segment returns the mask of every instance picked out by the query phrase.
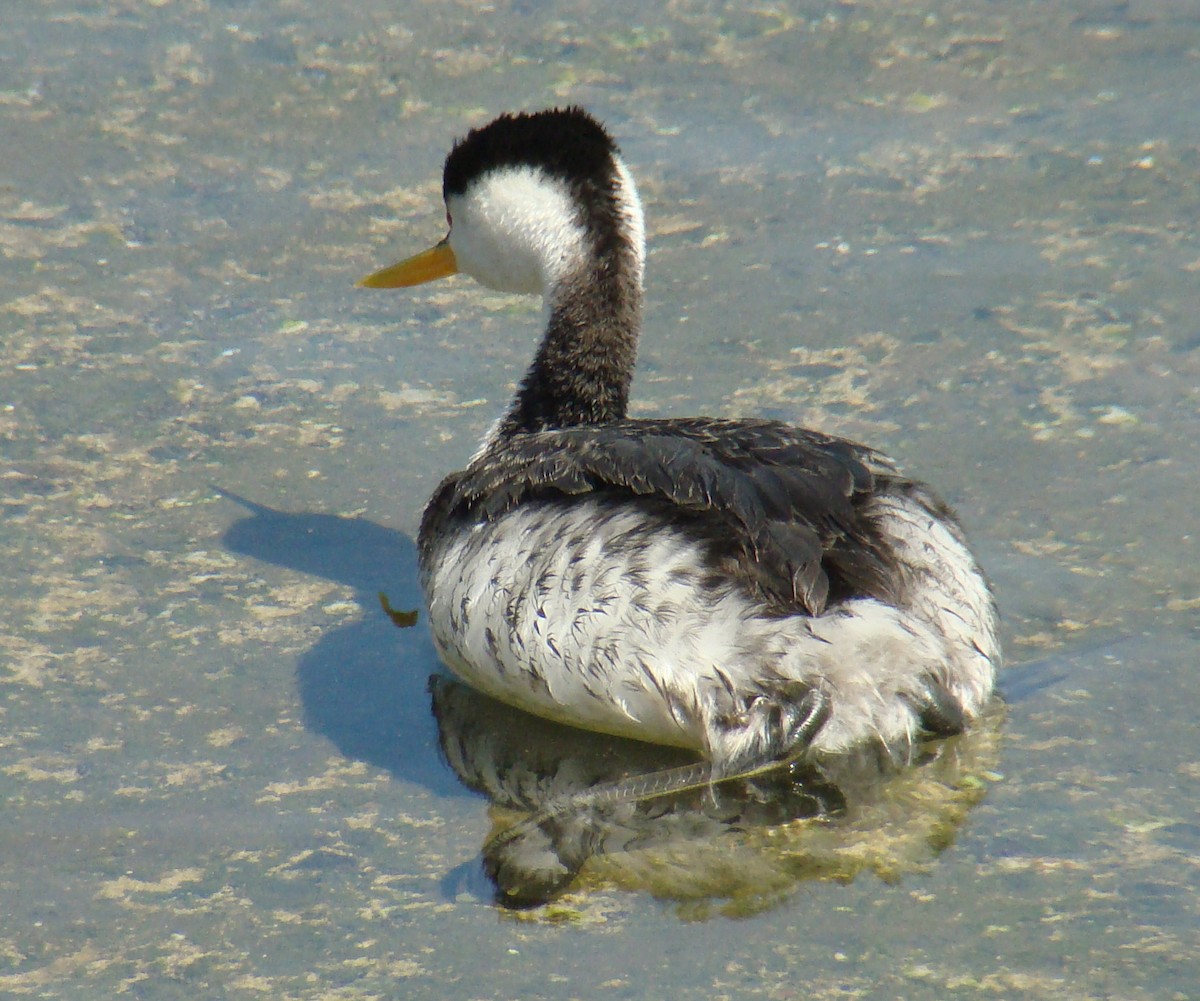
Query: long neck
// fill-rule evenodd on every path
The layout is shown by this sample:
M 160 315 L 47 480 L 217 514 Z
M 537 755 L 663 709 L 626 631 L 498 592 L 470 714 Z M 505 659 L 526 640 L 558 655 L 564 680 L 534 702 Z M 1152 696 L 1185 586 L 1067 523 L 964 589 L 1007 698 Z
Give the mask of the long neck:
M 496 433 L 503 439 L 517 433 L 583 425 L 597 425 L 625 418 L 640 331 L 642 298 L 640 253 L 625 243 L 617 241 L 586 267 L 560 281 L 547 295 L 548 324 L 535 358 Z

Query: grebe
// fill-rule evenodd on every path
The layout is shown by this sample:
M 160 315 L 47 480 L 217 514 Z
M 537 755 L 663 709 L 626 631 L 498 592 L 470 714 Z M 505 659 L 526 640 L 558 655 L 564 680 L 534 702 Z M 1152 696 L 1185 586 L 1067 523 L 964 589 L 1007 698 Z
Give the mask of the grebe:
M 995 601 L 953 514 L 925 485 L 907 478 L 882 454 L 854 442 L 764 419 L 630 419 L 627 406 L 640 328 L 645 247 L 642 208 L 632 178 L 608 132 L 584 110 L 572 108 L 503 115 L 457 142 L 445 161 L 443 190 L 450 233 L 435 247 L 361 280 L 369 288 L 410 286 L 460 271 L 497 290 L 543 295 L 547 330 L 514 398 L 465 468 L 442 481 L 424 511 L 418 537 L 419 567 L 433 637 L 443 661 L 463 680 L 503 702 L 576 727 L 692 749 L 703 755 L 714 781 L 811 754 L 815 760 L 875 743 L 898 754 L 923 736 L 953 735 L 981 711 L 992 691 L 999 658 Z

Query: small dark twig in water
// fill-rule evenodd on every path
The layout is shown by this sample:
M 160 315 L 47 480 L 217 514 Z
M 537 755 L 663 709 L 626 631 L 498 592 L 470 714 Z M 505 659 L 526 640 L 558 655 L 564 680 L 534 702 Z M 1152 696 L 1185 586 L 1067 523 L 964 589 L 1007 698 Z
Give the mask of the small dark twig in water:
M 379 591 L 378 596 L 382 609 L 395 625 L 400 628 L 409 628 L 415 626 L 418 620 L 419 610 L 404 611 L 393 609 L 384 591 Z

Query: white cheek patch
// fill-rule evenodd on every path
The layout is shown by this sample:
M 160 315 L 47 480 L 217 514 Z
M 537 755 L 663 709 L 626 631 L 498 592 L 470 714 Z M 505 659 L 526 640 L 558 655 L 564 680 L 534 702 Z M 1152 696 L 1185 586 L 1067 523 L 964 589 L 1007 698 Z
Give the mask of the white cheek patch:
M 485 285 L 503 291 L 544 294 L 570 272 L 577 269 L 586 256 L 586 237 L 566 185 L 538 169 L 523 166 L 506 168 L 486 174 L 463 195 L 451 196 L 447 204 L 453 222 L 449 240 L 460 270 Z

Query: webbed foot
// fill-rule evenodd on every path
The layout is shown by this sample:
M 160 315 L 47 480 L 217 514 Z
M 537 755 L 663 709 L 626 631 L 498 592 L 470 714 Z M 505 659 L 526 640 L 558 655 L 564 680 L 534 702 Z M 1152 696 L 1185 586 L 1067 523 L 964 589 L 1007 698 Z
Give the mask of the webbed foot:
M 939 738 L 952 736 L 962 733 L 966 725 L 966 718 L 961 701 L 940 682 L 930 677 L 927 683 L 927 691 L 920 696 L 910 696 L 909 700 L 916 711 L 921 728 L 928 733 Z

